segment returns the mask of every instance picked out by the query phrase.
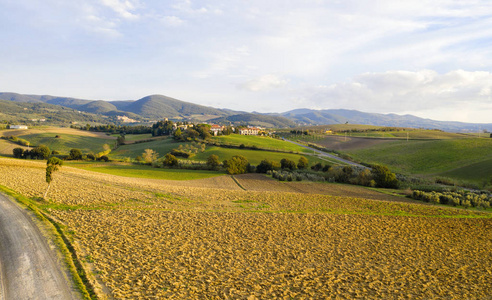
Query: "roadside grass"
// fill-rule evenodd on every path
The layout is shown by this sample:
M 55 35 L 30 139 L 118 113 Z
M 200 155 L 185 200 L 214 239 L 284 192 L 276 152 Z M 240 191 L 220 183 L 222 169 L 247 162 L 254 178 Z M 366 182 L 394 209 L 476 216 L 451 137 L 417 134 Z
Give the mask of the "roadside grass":
M 242 144 L 248 147 L 255 146 L 259 148 L 265 149 L 285 151 L 290 151 L 302 153 L 310 151 L 303 147 L 278 139 L 270 137 L 256 136 L 249 136 L 236 134 L 227 135 L 214 137 L 212 139 L 220 142 L 225 144 L 229 144 L 238 146 Z
M 107 163 L 101 164 L 97 163 L 77 162 L 69 162 L 65 165 L 91 171 L 119 176 L 139 178 L 152 179 L 177 180 L 190 180 L 207 178 L 224 175 L 224 173 L 215 171 L 179 169 L 155 168 L 145 165 L 133 165 L 129 164 Z
M 93 152 L 97 153 L 103 151 L 103 144 L 114 145 L 114 139 L 106 139 L 94 137 L 59 133 L 39 133 L 35 134 L 23 135 L 22 138 L 30 142 L 31 147 L 42 145 L 42 144 L 48 146 L 51 150 L 55 150 L 63 154 L 68 154 L 71 148 L 75 148 L 79 149 L 84 153 Z M 60 136 L 57 139 L 56 136 Z
M 71 243 L 64 233 L 63 226 L 54 220 L 38 208 L 38 204 L 33 200 L 15 192 L 10 189 L 0 185 L 0 191 L 15 199 L 20 205 L 30 210 L 49 232 L 49 234 L 63 257 L 65 265 L 72 276 L 72 280 L 76 288 L 81 294 L 84 299 L 98 299 L 94 287 L 88 278 L 86 273 L 77 256 L 77 254 Z

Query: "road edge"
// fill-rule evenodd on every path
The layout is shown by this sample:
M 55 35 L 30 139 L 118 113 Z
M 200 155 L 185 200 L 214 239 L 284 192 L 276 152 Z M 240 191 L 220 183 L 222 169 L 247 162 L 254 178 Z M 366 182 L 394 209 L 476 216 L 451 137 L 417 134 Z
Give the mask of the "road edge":
M 46 228 L 43 228 L 49 235 L 64 263 L 69 275 L 72 282 L 77 292 L 79 292 L 83 299 L 93 300 L 94 299 L 99 299 L 92 284 L 88 279 L 84 269 L 81 263 L 78 259 L 74 249 L 70 242 L 61 229 L 59 224 L 44 213 L 39 210 L 35 205 L 31 203 L 31 200 L 20 194 L 4 186 L 0 185 L 0 192 L 1 192 L 22 208 L 27 210 L 32 213 L 31 216 L 34 220 L 40 222 Z

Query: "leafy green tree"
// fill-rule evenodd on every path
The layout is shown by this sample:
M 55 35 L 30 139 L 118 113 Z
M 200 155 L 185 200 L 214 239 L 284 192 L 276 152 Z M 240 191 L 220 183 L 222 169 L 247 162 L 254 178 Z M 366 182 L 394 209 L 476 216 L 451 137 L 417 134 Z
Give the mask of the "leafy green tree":
M 249 163 L 246 157 L 240 155 L 236 155 L 231 158 L 231 159 L 227 160 L 227 173 L 232 175 L 235 174 L 241 174 L 246 173 L 248 169 Z
M 182 134 L 182 132 L 180 128 L 176 128 L 178 129 L 174 132 L 174 139 L 177 140 L 181 140 L 183 132 Z
M 282 169 L 287 170 L 292 170 L 290 171 L 297 169 L 297 166 L 295 162 L 291 160 L 284 158 L 280 161 L 281 167 Z
M 276 162 L 266 159 L 265 159 L 260 162 L 260 163 L 256 168 L 256 172 L 259 173 L 266 173 L 271 170 L 272 171 L 280 168 L 280 166 L 278 162 Z
M 47 159 L 50 157 L 51 153 L 50 149 L 46 146 L 45 145 L 41 145 L 31 150 L 31 158 L 42 159 Z
M 117 139 L 117 143 L 118 147 L 120 145 L 124 145 L 125 143 L 125 135 L 121 134 L 123 135 L 118 136 Z
M 70 160 L 78 160 L 82 159 L 82 151 L 79 149 L 74 148 L 70 150 L 68 158 Z
M 207 165 L 210 169 L 214 170 L 218 169 L 219 165 L 220 165 L 220 161 L 218 156 L 214 154 L 211 154 L 207 159 Z
M 13 150 L 13 154 L 14 158 L 23 158 L 24 153 L 24 149 L 19 147 L 20 148 L 14 148 Z
M 173 155 L 169 153 L 165 155 L 165 160 L 164 158 L 163 164 L 164 166 L 168 166 L 172 167 L 173 166 L 177 166 L 179 163 L 178 159 Z
M 46 199 L 47 194 L 51 185 L 51 183 L 53 180 L 53 176 L 54 172 L 58 171 L 61 166 L 63 165 L 63 161 L 56 157 L 52 157 L 47 160 L 46 175 L 46 181 L 48 184 L 48 186 L 43 198 Z
M 395 174 L 390 171 L 386 166 L 378 165 L 374 165 L 371 172 L 373 174 L 373 178 L 376 183 L 377 188 L 378 187 L 385 188 L 397 188 L 399 184 Z
M 306 169 L 308 167 L 309 163 L 306 157 L 302 156 L 301 158 L 300 156 L 297 166 L 298 169 Z

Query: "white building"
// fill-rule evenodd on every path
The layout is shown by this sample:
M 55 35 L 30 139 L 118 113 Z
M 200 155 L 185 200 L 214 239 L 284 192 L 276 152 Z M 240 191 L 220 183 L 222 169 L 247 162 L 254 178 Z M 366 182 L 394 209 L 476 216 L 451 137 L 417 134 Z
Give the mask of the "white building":
M 28 126 L 24 125 L 10 125 L 10 129 L 28 129 Z

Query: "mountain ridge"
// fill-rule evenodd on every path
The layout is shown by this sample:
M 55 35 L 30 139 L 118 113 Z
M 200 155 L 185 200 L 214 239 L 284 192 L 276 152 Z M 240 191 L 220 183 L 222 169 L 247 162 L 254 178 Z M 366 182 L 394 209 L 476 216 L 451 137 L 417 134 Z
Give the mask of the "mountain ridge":
M 139 121 L 154 121 L 166 118 L 177 120 L 192 120 L 207 121 L 228 124 L 244 125 L 248 124 L 267 127 L 294 127 L 298 125 L 321 125 L 345 123 L 383 126 L 437 129 L 448 131 L 476 131 L 480 129 L 492 131 L 492 123 L 471 123 L 452 121 L 438 121 L 410 115 L 367 113 L 356 110 L 340 109 L 330 109 L 318 110 L 306 108 L 296 109 L 281 113 L 251 113 L 236 111 L 225 108 L 216 108 L 192 103 L 161 95 L 151 95 L 135 100 L 117 100 L 113 101 L 97 100 L 88 100 L 69 97 L 64 97 L 45 95 L 31 95 L 5 92 L 0 94 L 0 99 L 20 103 L 41 103 L 55 105 L 93 114 L 111 117 L 124 115 Z

